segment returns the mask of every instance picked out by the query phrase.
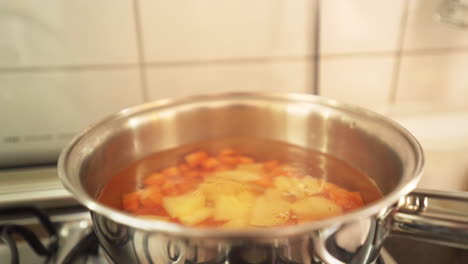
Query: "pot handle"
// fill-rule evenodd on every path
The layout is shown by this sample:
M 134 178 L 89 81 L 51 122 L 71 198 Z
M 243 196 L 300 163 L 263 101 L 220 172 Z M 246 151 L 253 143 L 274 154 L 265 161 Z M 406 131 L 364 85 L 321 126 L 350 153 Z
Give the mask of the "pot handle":
M 460 192 L 451 192 L 416 189 L 416 190 L 401 198 L 393 215 L 391 223 L 391 230 L 390 235 L 403 236 L 407 238 L 414 239 L 441 245 L 465 249 L 468 249 L 468 193 Z

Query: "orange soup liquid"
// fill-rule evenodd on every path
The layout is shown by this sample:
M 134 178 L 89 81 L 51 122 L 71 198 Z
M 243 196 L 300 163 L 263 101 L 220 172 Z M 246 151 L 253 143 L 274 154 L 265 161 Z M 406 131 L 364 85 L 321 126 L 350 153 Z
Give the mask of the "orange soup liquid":
M 253 228 L 289 225 L 318 220 L 339 215 L 358 208 L 381 197 L 381 192 L 369 178 L 343 161 L 326 154 L 275 141 L 246 138 L 233 138 L 201 142 L 162 152 L 156 153 L 136 162 L 113 177 L 100 193 L 99 201 L 114 208 L 145 218 L 174 222 L 192 226 L 235 228 Z

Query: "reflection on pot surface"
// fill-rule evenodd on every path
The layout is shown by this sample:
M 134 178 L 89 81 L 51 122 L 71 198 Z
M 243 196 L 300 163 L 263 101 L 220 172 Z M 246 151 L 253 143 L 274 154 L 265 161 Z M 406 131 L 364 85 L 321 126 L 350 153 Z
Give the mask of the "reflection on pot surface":
M 384 239 L 395 230 L 401 235 L 416 234 L 456 246 L 463 246 L 463 237 L 468 237 L 467 222 L 446 212 L 444 222 L 435 221 L 430 214 L 424 214 L 432 207 L 431 198 L 445 199 L 448 203 L 454 200 L 466 204 L 466 195 L 422 192 L 414 193 L 427 204 L 413 205 L 410 192 L 414 189 L 421 175 L 423 164 L 423 154 L 420 145 L 410 133 L 391 120 L 366 110 L 315 96 L 296 94 L 259 94 L 237 93 L 194 97 L 156 102 L 124 110 L 83 132 L 62 152 L 59 162 L 59 175 L 66 188 L 82 203 L 92 211 L 97 236 L 110 257 L 117 263 L 214 263 L 219 262 L 244 263 L 371 263 L 376 260 Z M 170 222 L 146 219 L 134 216 L 104 205 L 96 200 L 98 195 L 112 177 L 135 162 L 151 154 L 206 140 L 231 137 L 252 137 L 283 142 L 325 153 L 345 162 L 371 179 L 382 192 L 383 197 L 360 208 L 335 217 L 294 225 L 264 228 L 236 229 L 208 228 L 188 226 Z M 137 176 L 146 172 L 142 169 L 136 171 Z
M 195 239 L 188 237 L 176 237 L 159 232 L 150 233 L 128 227 L 111 221 L 102 216 L 93 213 L 93 219 L 95 223 L 95 229 L 103 247 L 112 258 L 115 263 L 125 263 L 138 260 L 138 263 L 172 263 L 215 264 L 219 263 L 227 264 L 281 263 L 287 264 L 306 263 L 374 263 L 379 256 L 379 250 L 382 244 L 384 236 L 388 231 L 388 225 L 382 225 L 385 221 L 370 219 L 355 222 L 335 228 L 324 229 L 319 232 L 312 232 L 296 238 L 273 239 L 267 242 L 246 241 L 241 239 L 226 242 L 221 239 Z M 110 225 L 114 231 L 118 232 L 109 232 Z

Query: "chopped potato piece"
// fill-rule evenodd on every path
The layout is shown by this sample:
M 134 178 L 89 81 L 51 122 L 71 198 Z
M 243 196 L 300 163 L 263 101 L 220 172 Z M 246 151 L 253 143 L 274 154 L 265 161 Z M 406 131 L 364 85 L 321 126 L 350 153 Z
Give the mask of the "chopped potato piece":
M 249 181 L 254 181 L 260 179 L 260 175 L 257 173 L 252 171 L 246 170 L 230 170 L 226 171 L 222 171 L 214 173 L 213 177 L 218 177 L 226 179 L 244 182 Z
M 251 210 L 253 206 L 254 199 L 253 195 L 246 192 L 244 192 L 237 195 L 224 195 L 222 194 L 217 197 L 215 201 L 214 216 L 213 214 L 215 220 L 238 220 L 246 222 L 250 214 Z
M 293 177 L 279 176 L 275 178 L 275 187 L 280 191 L 289 193 L 299 198 L 304 198 L 304 197 L 316 194 L 322 191 L 323 187 L 323 181 L 321 180 L 309 177 L 297 178 Z
M 179 217 L 179 220 L 184 224 L 189 225 L 193 225 L 201 222 L 211 217 L 213 212 L 212 208 L 201 208 L 192 213 L 188 215 L 184 215 Z
M 164 209 L 168 212 L 170 216 L 174 218 L 178 218 L 185 224 L 195 224 L 204 220 L 210 216 L 212 212 L 205 210 L 205 197 L 199 189 L 190 193 L 178 196 L 166 197 L 163 200 L 163 205 Z
M 282 192 L 276 189 L 269 188 L 265 190 L 264 195 L 266 197 L 274 201 L 279 200 L 283 200 L 288 202 L 292 202 L 296 201 L 296 198 L 290 194 L 286 192 Z
M 162 216 L 148 215 L 138 215 L 138 217 L 143 218 L 149 220 L 154 220 L 165 221 L 169 222 L 171 218 Z
M 257 185 L 262 187 L 263 188 L 269 188 L 274 187 L 274 180 L 273 178 L 269 176 L 264 174 L 265 175 L 262 175 L 260 179 L 252 182 L 253 183 Z
M 285 198 L 284 196 L 284 192 L 282 192 L 276 189 L 269 188 L 265 190 L 264 195 L 264 196 L 269 198 L 273 200 L 280 200 Z
M 244 228 L 249 226 L 248 221 L 247 219 L 234 219 L 229 221 L 223 225 L 222 226 L 222 227 L 231 228 Z
M 174 222 L 189 226 L 204 227 L 247 228 L 290 225 L 332 217 L 363 206 L 364 202 L 360 193 L 355 190 L 348 190 L 342 187 L 313 176 L 318 176 L 314 164 L 286 163 L 280 160 L 260 161 L 227 148 L 214 155 L 211 148 L 209 153 L 204 150 L 188 153 L 180 163 L 152 172 L 141 180 L 139 179 L 136 187 L 123 194 L 117 193 L 120 197 L 120 207 L 138 217 L 150 220 Z
M 205 183 L 202 183 L 200 186 L 201 191 L 203 192 L 207 200 L 215 200 L 217 196 L 221 194 L 228 195 L 236 195 L 242 192 L 248 191 L 248 185 L 240 182 L 222 178 L 215 177 L 211 177 L 206 179 Z
M 291 207 L 293 212 L 297 215 L 299 221 L 304 220 L 315 220 L 338 215 L 342 213 L 342 208 L 332 201 L 320 196 L 314 197 L 309 197 L 299 201 L 293 203 Z
M 256 199 L 252 210 L 252 214 L 249 223 L 250 225 L 263 227 L 279 225 L 285 223 L 289 220 L 290 212 L 290 203 L 281 198 L 274 195 L 263 195 Z
M 247 171 L 259 174 L 262 172 L 263 168 L 264 165 L 261 163 L 253 163 L 251 164 L 241 164 L 237 166 L 236 170 L 245 171 Z

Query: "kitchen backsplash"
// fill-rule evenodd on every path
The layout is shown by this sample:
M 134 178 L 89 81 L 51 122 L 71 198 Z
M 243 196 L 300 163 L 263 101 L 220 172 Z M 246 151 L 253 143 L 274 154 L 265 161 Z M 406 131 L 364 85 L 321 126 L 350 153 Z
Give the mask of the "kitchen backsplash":
M 161 98 L 209 92 L 236 91 L 272 91 L 313 92 L 314 74 L 314 31 L 316 19 L 316 2 L 305 0 L 282 0 L 232 1 L 204 0 L 200 1 L 92 0 L 70 1 L 2 0 L 0 7 L 0 89 L 46 90 L 50 87 L 71 91 L 92 104 L 98 104 L 103 114 L 126 106 Z M 433 18 L 443 0 L 322 0 L 320 11 L 320 94 L 329 97 L 385 112 L 390 109 L 414 107 L 424 110 L 438 108 L 468 109 L 468 31 L 436 22 Z

